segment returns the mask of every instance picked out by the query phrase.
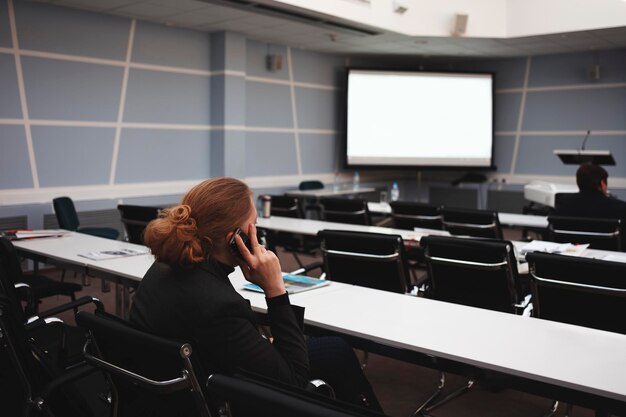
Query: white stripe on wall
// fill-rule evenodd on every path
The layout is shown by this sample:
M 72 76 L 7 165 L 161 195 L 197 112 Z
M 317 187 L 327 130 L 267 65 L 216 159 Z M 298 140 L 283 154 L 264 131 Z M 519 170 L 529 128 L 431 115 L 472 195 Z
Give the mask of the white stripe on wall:
M 112 154 L 109 184 L 114 184 L 115 180 L 116 170 L 119 153 L 122 125 L 125 107 L 130 67 L 130 61 L 131 61 L 136 25 L 136 19 L 132 19 L 129 32 L 126 56 L 124 71 L 122 82 L 116 127 L 113 150 Z
M 294 132 L 294 136 L 296 152 L 296 156 L 297 168 L 298 175 L 302 175 L 302 168 L 300 148 L 298 125 L 298 116 L 297 109 L 296 96 L 294 82 L 293 65 L 291 51 L 291 47 L 287 47 L 287 62 L 289 78 L 290 84 L 289 83 L 291 101 L 292 113 Z
M 24 127 L 30 166 L 33 183 L 33 188 L 38 189 L 39 187 L 39 183 L 37 167 L 33 143 L 31 126 L 29 120 L 29 115 L 23 74 L 21 62 L 21 58 L 18 52 L 19 50 L 19 42 L 17 32 L 13 0 L 7 2 L 8 6 L 9 20 L 13 49 L 16 53 L 14 55 L 20 103 L 24 123 Z
M 532 61 L 532 57 L 529 56 L 527 59 L 525 72 L 523 89 L 521 97 L 517 126 L 514 145 L 511 164 L 510 174 L 513 175 L 515 171 L 519 148 L 521 132 L 523 121 L 526 98 L 527 92 L 526 94 Z

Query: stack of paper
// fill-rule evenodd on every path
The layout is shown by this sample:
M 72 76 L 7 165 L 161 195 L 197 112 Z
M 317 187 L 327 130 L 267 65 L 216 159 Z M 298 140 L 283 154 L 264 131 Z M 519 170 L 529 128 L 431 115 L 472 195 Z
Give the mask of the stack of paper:
M 1 234 L 11 240 L 17 240 L 37 238 L 54 237 L 59 237 L 71 233 L 70 231 L 62 229 L 44 229 L 40 230 L 8 230 Z
M 122 257 L 141 255 L 147 254 L 148 252 L 144 250 L 138 250 L 127 248 L 122 248 L 120 249 L 90 252 L 78 254 L 78 256 L 84 257 L 93 260 L 104 260 L 117 258 Z
M 576 245 L 569 243 L 559 243 L 535 240 L 534 240 L 520 248 L 520 254 L 525 255 L 530 252 L 544 252 L 548 253 L 570 255 L 579 256 L 589 246 L 588 244 Z

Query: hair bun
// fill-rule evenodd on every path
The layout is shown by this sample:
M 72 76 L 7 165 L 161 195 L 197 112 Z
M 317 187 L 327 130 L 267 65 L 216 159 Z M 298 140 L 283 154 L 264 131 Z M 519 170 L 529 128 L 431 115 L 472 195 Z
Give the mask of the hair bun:
M 180 205 L 170 209 L 168 212 L 168 219 L 175 224 L 177 237 L 184 243 L 197 238 L 197 229 L 196 220 L 191 215 L 191 207 L 188 205 Z

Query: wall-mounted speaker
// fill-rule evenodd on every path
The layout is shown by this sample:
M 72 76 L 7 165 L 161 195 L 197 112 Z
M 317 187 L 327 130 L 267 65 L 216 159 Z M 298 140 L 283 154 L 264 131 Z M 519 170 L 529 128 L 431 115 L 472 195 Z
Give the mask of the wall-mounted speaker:
M 267 55 L 266 58 L 266 66 L 267 70 L 273 72 L 278 71 L 282 69 L 282 59 L 283 59 L 282 55 Z
M 468 21 L 469 15 L 467 14 L 456 14 L 455 16 L 453 29 L 452 34 L 452 36 L 461 36 L 465 34 L 466 32 Z

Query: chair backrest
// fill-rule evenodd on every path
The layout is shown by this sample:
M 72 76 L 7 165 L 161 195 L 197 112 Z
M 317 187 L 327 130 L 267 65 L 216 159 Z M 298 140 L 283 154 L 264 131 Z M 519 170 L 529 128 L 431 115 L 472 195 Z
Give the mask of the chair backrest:
M 443 225 L 445 230 L 449 231 L 452 235 L 464 235 L 476 237 L 480 237 L 498 239 L 502 239 L 502 231 L 497 212 L 488 210 L 457 209 L 453 208 L 448 208 L 442 207 L 441 212 Z
M 157 218 L 159 213 L 160 209 L 156 207 L 120 204 L 117 207 L 120 213 L 122 222 L 125 228 L 127 237 L 129 242 L 139 244 L 143 244 L 143 235 L 145 228 L 149 222 Z
M 295 218 L 301 218 L 303 217 L 298 199 L 294 197 L 285 196 L 281 195 L 271 195 L 271 215 L 275 216 Z
M 615 250 L 622 251 L 621 221 L 618 219 L 604 219 L 577 217 L 559 216 L 553 215 L 548 217 L 548 240 L 556 242 L 583 243 L 589 243 L 591 248 L 598 249 Z
M 323 189 L 324 185 L 321 181 L 317 180 L 306 180 L 308 181 L 304 181 L 300 182 L 299 186 L 299 190 L 308 190 Z
M 188 343 L 166 339 L 135 329 L 118 318 L 101 314 L 96 315 L 81 311 L 76 314 L 76 323 L 89 331 L 89 337 L 84 349 L 86 361 L 103 370 L 110 378 L 114 386 L 113 395 L 113 405 L 127 415 L 187 415 L 184 411 L 195 412 L 196 415 L 209 416 L 210 414 L 203 390 L 198 381 L 203 376 L 197 365 L 192 363 L 192 346 Z
M 228 403 L 229 409 L 234 417 L 257 415 L 266 415 L 276 417 L 367 417 L 384 416 L 382 414 L 343 402 L 339 402 L 319 395 L 315 395 L 297 388 L 267 382 L 238 375 L 232 376 L 213 374 L 207 379 L 207 392 L 213 397 L 219 398 Z
M 326 221 L 352 224 L 371 225 L 370 213 L 365 199 L 361 199 L 333 198 L 327 197 L 325 198 L 320 198 L 320 204 L 322 208 L 322 219 Z
M 80 223 L 78 217 L 74 204 L 71 198 L 67 197 L 60 197 L 53 199 L 53 205 L 58 224 L 60 228 L 74 231 L 78 229 Z
M 531 286 L 533 305 L 533 315 L 540 318 L 626 334 L 626 264 L 586 258 L 534 252 L 526 255 L 531 276 Z
M 404 249 L 404 244 L 401 236 L 374 233 L 356 232 L 333 230 L 322 230 L 317 234 L 320 239 L 324 262 L 324 269 L 327 275 L 327 279 L 372 288 L 400 293 L 406 293 L 409 278 L 408 269 Z
M 515 306 L 519 301 L 519 288 L 517 264 L 512 243 L 507 241 L 433 236 L 425 236 L 420 241 L 420 245 L 424 248 L 427 267 L 431 285 L 429 297 L 438 300 L 493 310 L 513 313 L 517 312 Z
M 440 207 L 423 203 L 399 201 L 389 203 L 392 209 L 392 216 L 395 228 L 411 230 L 417 227 L 421 228 L 442 230 L 442 225 Z
M 21 285 L 22 270 L 15 249 L 10 241 L 5 238 L 0 238 L 0 295 L 4 295 L 12 303 L 13 313 L 19 322 L 24 323 L 26 319 L 18 294 L 19 286 L 16 290 L 16 285 Z M 32 303 L 36 300 L 28 300 Z

